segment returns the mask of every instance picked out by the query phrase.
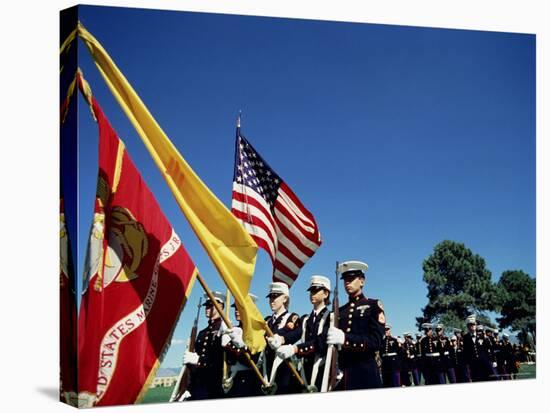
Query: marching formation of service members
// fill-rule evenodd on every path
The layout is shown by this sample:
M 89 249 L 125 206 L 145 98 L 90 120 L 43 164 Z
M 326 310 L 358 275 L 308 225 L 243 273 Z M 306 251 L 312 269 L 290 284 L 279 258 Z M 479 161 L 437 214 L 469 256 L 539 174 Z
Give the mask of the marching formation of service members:
M 331 305 L 331 281 L 327 277 L 319 275 L 312 276 L 307 290 L 312 307 L 310 313 L 301 316 L 291 310 L 289 287 L 281 282 L 270 283 L 267 297 L 272 314 L 264 318 L 273 335 L 266 335 L 266 348 L 260 353 L 251 356 L 243 339 L 239 313 L 233 303 L 235 325 L 228 329 L 208 295 L 204 305 L 208 326 L 198 333 L 194 350 L 184 352 L 183 363 L 191 372 L 186 394 L 189 400 L 309 392 L 409 386 L 513 379 L 518 371 L 517 354 L 507 334 L 500 335 L 498 330 L 479 325 L 474 314 L 466 319 L 467 332 L 452 328 L 452 335 L 446 336 L 444 325 L 425 323 L 421 326 L 424 334 L 403 333 L 403 338 L 392 335 L 392 326 L 386 322 L 384 307 L 379 299 L 366 297 L 364 291 L 368 264 L 358 261 L 347 261 L 337 265 L 337 272 L 347 294 L 347 301 L 343 306 Z M 225 297 L 220 293 L 214 291 L 211 296 L 225 312 Z M 256 301 L 257 297 L 250 294 L 251 300 Z

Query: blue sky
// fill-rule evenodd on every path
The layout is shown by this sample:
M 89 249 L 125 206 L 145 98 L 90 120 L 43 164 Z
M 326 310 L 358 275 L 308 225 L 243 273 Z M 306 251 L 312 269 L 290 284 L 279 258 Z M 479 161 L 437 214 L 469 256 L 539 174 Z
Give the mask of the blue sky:
M 243 110 L 242 132 L 316 217 L 324 243 L 304 269 L 291 291 L 293 310 L 301 314 L 311 310 L 306 290 L 311 274 L 325 274 L 334 279 L 335 260 L 358 259 L 368 262 L 366 295 L 382 299 L 395 335 L 414 329 L 415 318 L 427 302 L 421 264 L 440 240 L 449 239 L 461 242 L 485 258 L 495 281 L 506 269 L 522 269 L 535 277 L 535 39 L 534 35 L 221 15 L 81 6 L 80 21 L 104 46 L 186 160 L 223 203 L 230 205 L 236 115 Z M 95 95 L 190 254 L 212 289 L 225 291 L 223 284 L 184 218 L 147 151 L 105 85 L 82 43 L 79 63 Z M 97 169 L 97 129 L 81 99 L 79 141 L 79 276 L 91 221 Z M 260 250 L 251 291 L 263 298 L 270 280 L 271 264 L 266 252 Z M 197 282 L 174 336 L 183 342 L 187 339 L 201 288 Z M 178 366 L 185 346 L 175 343 L 166 356 L 164 366 Z M 260 299 L 259 309 L 268 315 L 267 300 Z

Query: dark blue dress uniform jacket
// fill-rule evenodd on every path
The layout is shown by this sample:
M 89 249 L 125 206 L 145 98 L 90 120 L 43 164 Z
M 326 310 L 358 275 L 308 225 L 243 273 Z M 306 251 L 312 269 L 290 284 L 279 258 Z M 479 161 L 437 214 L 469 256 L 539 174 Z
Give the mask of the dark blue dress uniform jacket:
M 389 371 L 395 371 L 400 369 L 400 359 L 401 349 L 398 341 L 395 337 L 389 336 L 385 336 L 383 339 L 382 346 L 380 354 L 382 358 L 382 369 Z
M 490 363 L 489 356 L 489 351 L 487 343 L 485 339 L 472 334 L 469 332 L 463 336 L 463 352 L 465 360 L 469 367 L 472 381 L 482 381 L 489 380 L 489 372 L 488 363 Z
M 219 318 L 213 321 L 210 321 L 208 327 L 200 331 L 197 336 L 195 347 L 195 351 L 199 356 L 199 360 L 197 365 L 192 367 L 191 371 L 189 389 L 191 396 L 190 400 L 198 400 L 215 398 L 219 398 L 224 396 L 222 385 L 223 365 L 223 353 L 221 345 L 221 339 L 218 335 L 218 331 L 222 320 Z
M 425 334 L 420 341 L 420 346 L 422 357 L 422 366 L 425 384 L 439 384 L 439 378 L 438 374 L 442 372 L 441 363 L 442 348 L 439 339 L 434 335 L 429 336 Z
M 339 369 L 343 371 L 343 377 L 336 389 L 345 390 L 360 389 L 381 387 L 380 373 L 375 358 L 376 352 L 380 351 L 385 331 L 385 317 L 383 307 L 380 301 L 376 299 L 370 299 L 361 294 L 353 298 L 339 309 L 339 321 L 338 326 L 345 334 L 345 340 L 339 353 L 338 363 Z
M 417 351 L 415 343 L 411 341 L 406 340 L 403 345 L 402 350 L 402 358 L 401 367 L 403 371 L 410 371 L 418 366 L 416 364 Z
M 451 343 L 448 337 L 444 336 L 438 337 L 441 354 L 440 359 L 440 365 L 441 371 L 445 372 L 447 370 L 453 367 L 452 357 L 451 353 L 452 349 Z
M 253 370 L 246 356 L 247 348 L 237 348 L 231 341 L 225 348 L 227 362 L 230 367 L 234 366 L 239 363 L 247 368 L 237 372 L 233 380 L 233 384 L 227 393 L 225 397 L 242 397 L 263 395 L 261 385 L 262 383 Z M 253 362 L 257 363 L 260 353 L 255 354 L 250 356 Z M 238 326 L 242 328 L 241 324 Z

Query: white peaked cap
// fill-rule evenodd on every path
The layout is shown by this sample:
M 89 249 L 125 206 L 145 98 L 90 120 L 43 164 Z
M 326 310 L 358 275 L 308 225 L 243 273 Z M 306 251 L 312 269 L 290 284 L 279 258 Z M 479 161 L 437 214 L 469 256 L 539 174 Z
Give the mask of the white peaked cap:
M 344 261 L 338 265 L 337 270 L 338 273 L 341 274 L 352 271 L 359 271 L 363 273 L 364 274 L 367 270 L 369 265 L 365 263 L 360 261 Z
M 282 282 L 272 282 L 274 283 L 270 283 L 268 297 L 270 293 L 271 294 L 283 294 L 288 296 L 289 294 L 289 290 L 288 285 Z
M 224 294 L 220 292 L 216 291 L 212 291 L 212 295 L 213 295 L 215 300 L 222 304 L 224 304 L 226 298 Z M 211 301 L 208 295 L 206 294 L 204 294 L 205 302 L 203 305 Z
M 312 275 L 310 279 L 310 286 L 308 290 L 312 287 L 319 287 L 327 289 L 329 292 L 331 289 L 331 285 L 330 280 L 328 277 L 320 275 Z

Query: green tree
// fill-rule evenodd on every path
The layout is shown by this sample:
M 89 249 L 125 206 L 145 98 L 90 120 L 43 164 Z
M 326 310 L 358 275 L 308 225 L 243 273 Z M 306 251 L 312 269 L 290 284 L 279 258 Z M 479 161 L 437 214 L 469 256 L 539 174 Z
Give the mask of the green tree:
M 445 240 L 435 246 L 432 254 L 423 261 L 423 280 L 427 283 L 429 303 L 422 309 L 423 315 L 416 318 L 418 327 L 425 322 L 442 322 L 447 329 L 453 327 L 464 329 L 466 316 L 474 313 L 491 325 L 483 311 L 494 311 L 498 305 L 498 300 L 495 287 L 491 280 L 491 273 L 486 267 L 485 260 L 461 243 Z
M 528 341 L 528 333 L 531 334 L 534 343 L 536 343 L 536 280 L 521 270 L 510 270 L 504 272 L 497 284 L 501 317 L 497 318 L 500 328 L 508 328 L 513 331 L 518 332 L 518 337 L 525 345 Z

